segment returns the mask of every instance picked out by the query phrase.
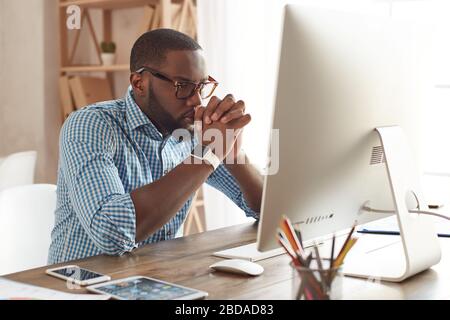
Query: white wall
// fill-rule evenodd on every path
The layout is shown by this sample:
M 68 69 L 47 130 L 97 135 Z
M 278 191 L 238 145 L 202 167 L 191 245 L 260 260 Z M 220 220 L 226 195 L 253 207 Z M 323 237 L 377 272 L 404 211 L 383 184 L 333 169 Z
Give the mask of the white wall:
M 55 183 L 57 174 L 59 132 L 61 123 L 61 114 L 59 101 L 58 80 L 59 50 L 57 0 L 0 0 L 0 157 L 15 152 L 32 149 L 38 151 L 36 181 Z M 138 8 L 113 11 L 113 31 L 114 39 L 118 44 L 118 63 L 128 63 L 131 47 L 136 39 L 137 31 L 142 14 L 142 10 Z M 88 35 L 87 25 L 84 25 L 80 39 L 80 46 L 77 51 L 75 62 L 81 64 L 98 63 L 94 48 Z M 128 85 L 128 71 L 114 73 L 116 97 L 122 97 Z M 100 10 L 93 10 L 92 17 L 97 33 L 98 41 L 102 41 L 102 25 Z M 74 32 L 71 30 L 69 37 L 73 39 Z M 95 74 L 100 77 L 105 74 Z
M 54 61 L 58 61 L 56 33 L 56 2 L 52 0 L 0 0 L 0 156 L 24 150 L 34 149 L 38 151 L 37 173 L 36 177 L 39 182 L 45 181 L 50 182 L 54 181 L 56 176 L 56 156 L 60 114 L 56 84 L 57 66 Z

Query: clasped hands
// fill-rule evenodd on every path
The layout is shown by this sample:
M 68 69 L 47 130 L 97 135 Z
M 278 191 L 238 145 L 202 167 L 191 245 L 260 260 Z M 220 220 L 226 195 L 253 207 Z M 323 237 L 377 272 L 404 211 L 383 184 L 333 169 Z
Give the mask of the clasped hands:
M 196 134 L 200 142 L 204 145 L 209 145 L 217 157 L 222 161 L 226 160 L 226 163 L 232 162 L 235 163 L 241 151 L 242 137 L 243 128 L 251 121 L 251 116 L 245 113 L 245 103 L 241 100 L 236 102 L 232 94 L 228 94 L 222 100 L 215 96 L 212 97 L 206 107 L 200 106 L 195 108 L 194 125 Z

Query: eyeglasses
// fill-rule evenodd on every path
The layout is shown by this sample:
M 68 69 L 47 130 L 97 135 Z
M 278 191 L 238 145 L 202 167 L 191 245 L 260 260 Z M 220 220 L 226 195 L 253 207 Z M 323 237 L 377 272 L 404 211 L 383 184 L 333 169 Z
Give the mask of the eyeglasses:
M 167 76 L 156 70 L 146 66 L 144 66 L 135 71 L 138 75 L 145 71 L 149 72 L 151 74 L 155 77 L 164 81 L 169 82 L 173 84 L 175 88 L 175 95 L 177 99 L 186 99 L 191 97 L 198 91 L 202 99 L 210 98 L 219 83 L 210 76 L 208 77 L 208 81 L 198 83 L 190 81 L 176 81 L 171 79 Z

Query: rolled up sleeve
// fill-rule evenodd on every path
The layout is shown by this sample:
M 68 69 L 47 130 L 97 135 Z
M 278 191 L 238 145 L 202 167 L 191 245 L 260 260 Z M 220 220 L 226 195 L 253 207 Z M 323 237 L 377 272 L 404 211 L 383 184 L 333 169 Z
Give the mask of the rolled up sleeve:
M 256 218 L 258 221 L 259 217 L 259 213 L 254 211 L 249 207 L 239 186 L 236 180 L 230 172 L 226 168 L 222 163 L 217 168 L 209 177 L 206 182 L 213 187 L 218 190 L 222 192 L 240 208 L 244 211 L 246 216 Z
M 107 121 L 95 112 L 86 112 L 82 110 L 72 114 L 65 123 L 61 132 L 60 143 L 61 161 L 60 165 L 64 168 L 66 183 L 68 187 L 69 197 L 77 217 L 88 236 L 103 253 L 111 255 L 121 255 L 132 250 L 138 246 L 135 242 L 136 228 L 135 208 L 129 193 L 125 192 L 118 170 L 114 162 L 115 142 L 113 132 Z

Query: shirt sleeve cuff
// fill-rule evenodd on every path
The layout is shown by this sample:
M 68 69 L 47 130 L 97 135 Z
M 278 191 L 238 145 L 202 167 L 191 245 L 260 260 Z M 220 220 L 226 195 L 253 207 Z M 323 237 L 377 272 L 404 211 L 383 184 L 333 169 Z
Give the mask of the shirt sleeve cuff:
M 135 241 L 136 231 L 136 221 L 134 205 L 129 194 L 124 194 L 120 195 L 114 195 L 102 206 L 100 210 L 93 219 L 91 228 L 92 228 L 98 231 L 92 233 L 98 236 L 97 242 L 102 250 L 107 254 L 114 255 L 121 255 L 138 247 L 138 245 Z
M 247 217 L 251 217 L 256 219 L 257 220 L 261 219 L 260 218 L 260 213 L 255 211 L 249 207 L 242 192 L 240 192 L 238 201 L 241 205 L 241 208 L 245 213 Z

